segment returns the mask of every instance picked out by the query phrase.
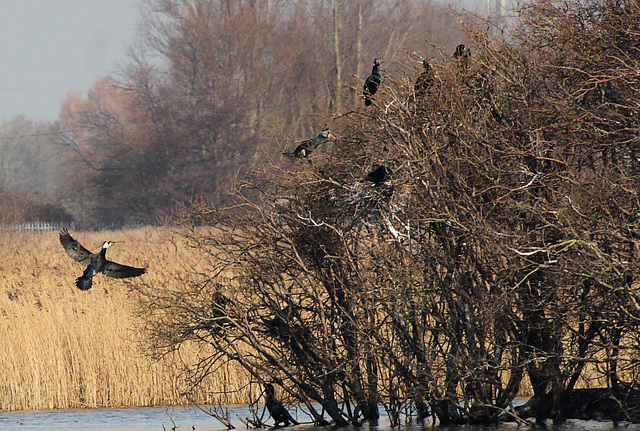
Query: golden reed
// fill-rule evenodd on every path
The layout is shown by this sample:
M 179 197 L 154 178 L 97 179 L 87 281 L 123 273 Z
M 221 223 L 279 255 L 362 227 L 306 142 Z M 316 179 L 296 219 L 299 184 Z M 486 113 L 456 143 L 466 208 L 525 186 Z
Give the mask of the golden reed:
M 142 228 L 128 231 L 70 232 L 73 236 L 92 252 L 98 250 L 104 240 L 122 241 L 108 250 L 108 258 L 120 263 L 148 267 L 148 273 L 139 278 L 124 280 L 108 279 L 101 274 L 95 277 L 93 289 L 84 292 L 75 288 L 74 279 L 82 274 L 83 267 L 66 255 L 58 240 L 58 232 L 3 232 L 0 248 L 0 410 L 171 405 L 187 404 L 188 400 L 181 396 L 181 383 L 174 356 L 155 361 L 144 353 L 144 335 L 136 326 L 134 309 L 135 283 L 166 285 L 177 282 L 187 268 L 181 263 L 189 261 L 192 250 L 174 244 L 168 231 L 161 228 Z M 234 370 L 226 370 L 209 377 L 194 401 L 201 403 L 221 402 L 227 404 L 248 402 L 241 390 L 234 396 L 219 397 L 220 390 L 239 388 L 245 379 Z M 195 359 L 200 352 L 187 346 L 179 354 L 188 361 Z

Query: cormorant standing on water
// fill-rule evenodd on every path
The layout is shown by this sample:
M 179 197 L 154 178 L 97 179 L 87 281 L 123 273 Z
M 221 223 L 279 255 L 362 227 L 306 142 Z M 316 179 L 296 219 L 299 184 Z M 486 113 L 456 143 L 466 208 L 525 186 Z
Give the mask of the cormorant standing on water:
M 381 82 L 381 75 L 379 70 L 380 64 L 379 59 L 373 59 L 373 65 L 372 72 L 367 78 L 364 85 L 363 93 L 365 100 L 365 106 L 371 105 L 372 101 L 371 96 L 376 93 Z
M 275 391 L 272 384 L 267 383 L 265 386 L 265 391 L 266 399 L 265 403 L 266 407 L 274 421 L 277 428 L 281 422 L 285 426 L 300 424 L 291 416 L 282 403 L 275 396 Z
M 92 280 L 93 276 L 101 272 L 108 277 L 117 278 L 124 278 L 140 276 L 146 272 L 146 268 L 137 268 L 120 264 L 107 260 L 105 256 L 107 248 L 115 243 L 111 241 L 105 241 L 99 253 L 92 253 L 85 248 L 76 240 L 70 235 L 67 229 L 63 229 L 59 234 L 60 242 L 69 256 L 84 265 L 87 265 L 82 276 L 76 279 L 76 286 L 81 290 L 89 290 L 92 286 Z

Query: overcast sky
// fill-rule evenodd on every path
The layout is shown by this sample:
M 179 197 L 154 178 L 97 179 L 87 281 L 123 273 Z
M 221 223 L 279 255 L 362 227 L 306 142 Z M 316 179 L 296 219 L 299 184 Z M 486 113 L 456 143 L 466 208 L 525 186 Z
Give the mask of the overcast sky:
M 116 65 L 125 61 L 126 47 L 134 38 L 139 12 L 138 8 L 139 0 L 0 0 L 0 120 L 23 114 L 34 120 L 56 120 L 62 103 L 70 89 L 86 93 L 97 78 L 104 77 L 117 69 Z M 486 5 L 486 0 L 461 0 L 468 6 Z
M 69 90 L 87 91 L 95 80 L 115 70 L 115 63 L 124 61 L 126 46 L 133 40 L 138 16 L 137 0 L 0 0 L 0 119 L 8 119 L 17 114 L 24 114 L 33 120 L 53 120 L 57 118 L 61 103 Z

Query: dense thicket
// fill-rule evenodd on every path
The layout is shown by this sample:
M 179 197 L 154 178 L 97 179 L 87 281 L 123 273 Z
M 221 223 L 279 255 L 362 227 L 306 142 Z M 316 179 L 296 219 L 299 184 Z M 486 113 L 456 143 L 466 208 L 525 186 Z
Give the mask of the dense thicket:
M 370 0 L 348 1 L 284 1 L 165 0 L 146 2 L 138 41 L 120 75 L 99 81 L 87 98 L 72 94 L 63 105 L 60 127 L 65 132 L 61 141 L 68 150 L 68 178 L 79 178 L 83 181 L 69 181 L 67 188 L 73 200 L 72 209 L 80 218 L 121 219 L 135 218 L 153 221 L 169 212 L 174 204 L 201 193 L 217 203 L 227 202 L 223 185 L 232 176 L 246 177 L 249 167 L 271 155 L 279 155 L 297 140 L 313 137 L 324 128 L 333 115 L 339 115 L 361 101 L 360 77 L 369 73 L 373 57 L 379 57 L 390 68 L 402 50 L 427 50 L 427 40 L 453 46 L 460 33 L 455 16 L 435 2 L 397 0 L 380 2 Z
M 429 60 L 433 70 L 414 87 L 417 75 L 410 66 L 385 80 L 371 108 L 360 108 L 329 124 L 337 135 L 334 142 L 304 161 L 266 170 L 258 183 L 243 186 L 259 190 L 260 203 L 243 200 L 242 186 L 230 210 L 199 201 L 181 215 L 185 236 L 204 252 L 198 266 L 201 280 L 174 290 L 148 286 L 142 308 L 156 353 L 177 349 L 186 340 L 197 340 L 213 350 L 198 363 L 184 367 L 197 391 L 199 378 L 229 360 L 243 365 L 258 383 L 270 382 L 312 411 L 316 422 L 344 423 L 378 419 L 378 404 L 384 404 L 394 424 L 409 416 L 422 419 L 431 411 L 441 422 L 495 422 L 524 385 L 530 388 L 533 401 L 519 413 L 542 420 L 602 414 L 609 418 L 639 421 L 638 386 L 639 263 L 640 165 L 639 161 L 640 51 L 636 43 L 640 9 L 635 1 L 534 0 L 521 9 L 508 41 L 493 40 L 470 22 L 471 55 Z M 576 388 L 601 388 L 583 411 L 568 410 Z M 389 177 L 370 175 L 381 164 L 391 173 Z

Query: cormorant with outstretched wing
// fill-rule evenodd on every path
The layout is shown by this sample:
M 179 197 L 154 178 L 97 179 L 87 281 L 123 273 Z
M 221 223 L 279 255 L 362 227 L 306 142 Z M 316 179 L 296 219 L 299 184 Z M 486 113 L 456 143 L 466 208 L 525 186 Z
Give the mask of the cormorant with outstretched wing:
M 330 138 L 333 137 L 329 129 L 325 129 L 318 134 L 315 138 L 311 139 L 306 139 L 299 144 L 294 150 L 293 152 L 286 152 L 282 154 L 289 157 L 298 158 L 306 158 L 312 152 L 321 144 L 325 142 Z
M 60 233 L 60 242 L 69 256 L 75 260 L 86 266 L 82 276 L 76 279 L 76 286 L 81 290 L 89 290 L 92 286 L 92 279 L 96 274 L 101 273 L 109 277 L 116 278 L 124 278 L 140 276 L 146 272 L 146 268 L 138 268 L 120 264 L 107 260 L 105 256 L 107 248 L 115 243 L 112 241 L 105 241 L 99 253 L 92 253 L 84 247 L 70 235 L 67 229 L 63 229 Z

